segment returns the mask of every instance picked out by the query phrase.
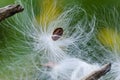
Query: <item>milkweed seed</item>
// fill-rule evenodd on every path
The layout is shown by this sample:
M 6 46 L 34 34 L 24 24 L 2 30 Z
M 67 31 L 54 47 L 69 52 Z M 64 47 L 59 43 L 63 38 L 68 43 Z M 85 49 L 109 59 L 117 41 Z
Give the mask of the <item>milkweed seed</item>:
M 63 28 L 56 28 L 53 32 L 52 39 L 55 41 L 59 39 L 59 37 L 60 39 L 63 34 Z

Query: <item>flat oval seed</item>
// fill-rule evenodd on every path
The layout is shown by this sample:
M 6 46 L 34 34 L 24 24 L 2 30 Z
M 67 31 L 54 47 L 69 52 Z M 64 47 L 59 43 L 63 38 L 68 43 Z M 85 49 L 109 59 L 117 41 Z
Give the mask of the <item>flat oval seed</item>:
M 63 34 L 63 28 L 56 28 L 53 33 L 52 38 L 54 41 L 58 40 Z

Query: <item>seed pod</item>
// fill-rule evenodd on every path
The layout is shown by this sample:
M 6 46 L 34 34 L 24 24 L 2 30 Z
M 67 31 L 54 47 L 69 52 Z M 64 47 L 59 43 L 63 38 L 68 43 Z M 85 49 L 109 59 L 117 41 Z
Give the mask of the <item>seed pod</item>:
M 58 41 L 59 37 L 60 39 L 63 34 L 63 28 L 56 28 L 53 33 L 52 38 L 55 42 L 57 39 Z

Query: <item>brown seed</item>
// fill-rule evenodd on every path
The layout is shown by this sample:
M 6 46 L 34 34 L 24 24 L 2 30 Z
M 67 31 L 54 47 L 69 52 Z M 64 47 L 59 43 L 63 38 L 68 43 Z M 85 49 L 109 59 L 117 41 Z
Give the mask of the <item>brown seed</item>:
M 53 33 L 52 38 L 54 41 L 58 40 L 63 34 L 63 28 L 56 28 Z

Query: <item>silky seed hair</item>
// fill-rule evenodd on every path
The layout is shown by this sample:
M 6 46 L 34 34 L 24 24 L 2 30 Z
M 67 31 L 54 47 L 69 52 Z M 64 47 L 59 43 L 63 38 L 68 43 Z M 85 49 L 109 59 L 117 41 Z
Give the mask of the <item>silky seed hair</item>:
M 10 30 L 8 30 L 9 37 L 6 37 L 5 40 L 7 47 L 3 52 L 6 53 L 4 54 L 9 53 L 9 56 L 5 56 L 10 60 L 7 60 L 3 61 L 3 65 L 6 67 L 2 67 L 0 73 L 0 79 L 5 80 L 36 80 L 68 80 L 68 79 L 72 80 L 76 80 L 80 78 L 84 77 L 85 74 L 99 68 L 99 67 L 96 63 L 94 66 L 92 58 L 96 62 L 100 60 L 101 59 L 95 59 L 99 57 L 95 55 L 97 51 L 94 51 L 96 47 L 96 44 L 93 45 L 87 44 L 93 41 L 94 35 L 94 30 L 95 26 L 96 18 L 95 16 L 90 19 L 89 19 L 87 14 L 85 10 L 79 6 L 72 6 L 67 7 L 61 12 L 60 12 L 58 7 L 57 6 L 57 0 L 43 0 L 42 8 L 43 7 L 45 7 L 41 13 L 42 14 L 35 13 L 35 11 L 37 12 L 38 7 L 40 7 L 38 4 L 36 9 L 35 7 L 34 9 L 35 4 L 33 4 L 33 0 L 16 0 L 16 3 L 22 4 L 25 9 L 23 13 L 16 15 L 10 19 L 6 20 L 7 23 L 0 24 L 10 28 Z M 97 49 L 99 48 L 101 51 L 101 46 L 100 48 L 97 44 Z M 8 72 L 10 73 L 12 74 L 8 74 Z M 54 15 L 54 18 L 50 18 L 53 17 Z M 93 52 L 90 54 L 88 53 Z M 79 16 L 81 17 L 76 17 Z M 65 66 L 68 65 L 70 66 Z

